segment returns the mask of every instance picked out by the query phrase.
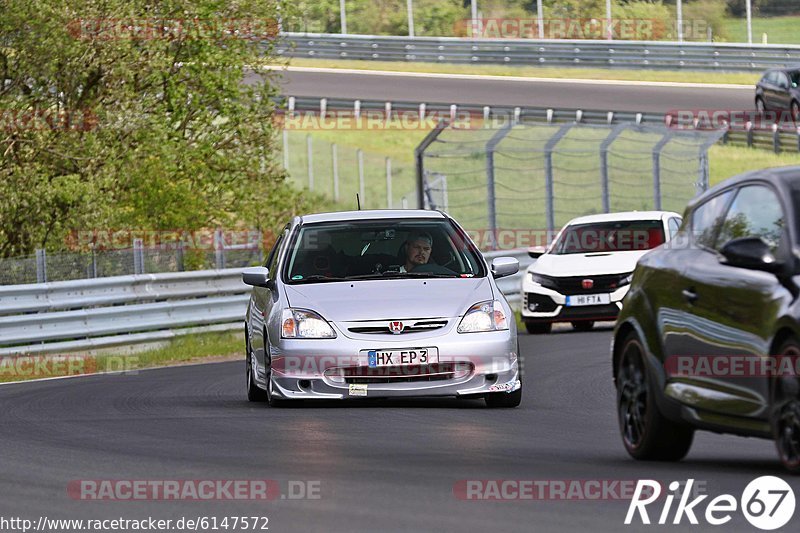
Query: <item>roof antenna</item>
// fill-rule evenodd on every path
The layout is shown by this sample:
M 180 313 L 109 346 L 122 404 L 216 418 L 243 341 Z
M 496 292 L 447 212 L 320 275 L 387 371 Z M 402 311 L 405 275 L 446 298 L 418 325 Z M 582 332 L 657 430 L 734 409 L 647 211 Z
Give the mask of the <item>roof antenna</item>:
M 359 193 L 356 193 L 357 205 L 358 210 L 361 210 L 360 200 L 359 195 Z

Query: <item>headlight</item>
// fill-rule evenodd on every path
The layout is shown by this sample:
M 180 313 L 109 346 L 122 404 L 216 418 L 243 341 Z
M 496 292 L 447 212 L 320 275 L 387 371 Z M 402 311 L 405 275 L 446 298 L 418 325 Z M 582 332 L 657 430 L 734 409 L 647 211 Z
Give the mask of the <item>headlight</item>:
M 282 315 L 282 338 L 314 338 L 318 339 L 335 338 L 336 334 L 330 324 L 318 314 L 310 310 L 298 309 L 284 309 Z
M 500 302 L 496 300 L 478 303 L 474 305 L 466 312 L 457 329 L 458 333 L 483 332 L 505 330 L 509 329 L 507 319 Z

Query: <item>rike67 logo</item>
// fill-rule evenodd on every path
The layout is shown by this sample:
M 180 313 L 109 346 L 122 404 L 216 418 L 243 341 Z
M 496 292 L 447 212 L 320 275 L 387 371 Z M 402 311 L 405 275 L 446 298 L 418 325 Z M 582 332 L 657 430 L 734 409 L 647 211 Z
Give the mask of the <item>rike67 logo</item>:
M 792 519 L 795 509 L 795 495 L 790 485 L 782 479 L 772 476 L 763 476 L 753 480 L 747 485 L 739 499 L 730 494 L 723 494 L 705 502 L 709 495 L 695 495 L 692 500 L 694 479 L 690 479 L 684 484 L 674 481 L 669 484 L 669 490 L 663 499 L 663 506 L 656 502 L 662 498 L 662 484 L 653 480 L 638 480 L 624 523 L 628 525 L 635 523 L 664 525 L 670 523 L 676 525 L 681 524 L 684 518 L 692 525 L 701 524 L 699 518 L 704 520 L 706 524 L 717 526 L 724 525 L 731 521 L 735 513 L 741 512 L 751 525 L 762 530 L 775 530 L 785 525 Z M 673 507 L 676 499 L 678 503 Z

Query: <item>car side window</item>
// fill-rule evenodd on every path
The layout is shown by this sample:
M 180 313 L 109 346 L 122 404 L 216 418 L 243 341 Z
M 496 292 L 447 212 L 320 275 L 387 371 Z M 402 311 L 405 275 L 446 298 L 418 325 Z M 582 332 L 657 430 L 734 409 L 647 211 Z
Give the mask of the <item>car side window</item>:
M 761 185 L 743 186 L 736 195 L 721 226 L 719 236 L 717 240 L 717 250 L 731 239 L 747 237 L 760 237 L 769 245 L 773 253 L 779 248 L 783 235 L 786 221 L 779 198 L 771 188 Z
M 680 219 L 673 217 L 669 219 L 668 224 L 670 240 L 673 239 L 679 230 L 680 226 Z
M 785 73 L 781 72 L 777 72 L 777 83 L 778 87 L 784 89 L 788 89 L 789 87 L 789 82 L 788 78 Z
M 710 199 L 704 203 L 696 207 L 691 214 L 691 230 L 694 237 L 694 241 L 699 245 L 709 248 L 713 248 L 720 225 L 721 226 L 724 216 L 726 207 L 733 193 L 733 190 L 728 190 Z
M 777 72 L 775 71 L 770 71 L 765 75 L 763 80 L 767 83 L 773 85 L 777 84 Z
M 269 270 L 269 275 L 270 279 L 275 279 L 277 275 L 277 263 L 280 249 L 283 242 L 285 238 L 287 228 L 284 228 L 284 231 L 280 235 L 273 246 L 268 257 L 265 265 Z

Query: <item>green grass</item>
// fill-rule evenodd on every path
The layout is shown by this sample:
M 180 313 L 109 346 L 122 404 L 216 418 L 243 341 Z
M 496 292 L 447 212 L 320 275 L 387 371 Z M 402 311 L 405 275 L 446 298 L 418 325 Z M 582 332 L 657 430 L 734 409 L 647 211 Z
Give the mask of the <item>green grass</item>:
M 0 382 L 22 381 L 40 378 L 104 372 L 135 372 L 140 369 L 192 362 L 201 362 L 210 358 L 242 356 L 244 352 L 242 334 L 237 330 L 232 332 L 213 332 L 184 335 L 169 342 L 167 346 L 129 354 L 115 353 L 104 353 L 79 359 L 80 354 L 67 355 L 67 360 L 57 360 L 58 356 L 35 355 L 26 360 L 24 355 L 19 359 L 15 357 L 0 357 Z
M 762 35 L 766 32 L 768 44 L 800 44 L 800 16 L 762 17 L 762 16 L 752 18 L 752 35 L 754 43 L 762 43 Z M 747 42 L 747 34 L 746 19 L 728 18 L 724 24 L 724 29 L 730 42 Z M 800 14 L 800 4 L 797 9 L 799 16 Z
M 411 62 L 364 61 L 356 60 L 332 60 L 292 58 L 289 65 L 312 67 L 373 70 L 388 70 L 402 72 L 419 72 L 453 74 L 468 74 L 502 76 L 516 76 L 545 78 L 668 82 L 731 84 L 755 84 L 759 78 L 759 73 L 751 73 L 719 72 L 710 74 L 698 71 L 637 70 L 615 69 L 520 66 Z

